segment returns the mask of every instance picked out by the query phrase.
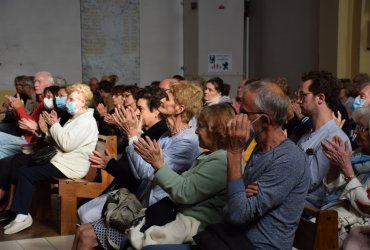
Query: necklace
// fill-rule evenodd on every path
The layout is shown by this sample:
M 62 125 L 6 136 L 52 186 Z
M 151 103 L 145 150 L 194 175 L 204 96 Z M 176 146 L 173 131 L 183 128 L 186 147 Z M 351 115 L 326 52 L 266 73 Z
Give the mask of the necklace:
M 186 126 L 179 130 L 172 133 L 171 131 L 171 136 L 177 135 L 178 134 L 182 132 L 188 128 L 190 127 L 187 125 Z

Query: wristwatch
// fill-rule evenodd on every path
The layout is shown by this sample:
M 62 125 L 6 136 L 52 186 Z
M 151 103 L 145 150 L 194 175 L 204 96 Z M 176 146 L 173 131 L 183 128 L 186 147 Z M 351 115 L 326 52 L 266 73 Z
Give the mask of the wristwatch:
M 357 176 L 354 174 L 353 174 L 349 176 L 344 176 L 344 180 L 347 182 L 348 182 Z

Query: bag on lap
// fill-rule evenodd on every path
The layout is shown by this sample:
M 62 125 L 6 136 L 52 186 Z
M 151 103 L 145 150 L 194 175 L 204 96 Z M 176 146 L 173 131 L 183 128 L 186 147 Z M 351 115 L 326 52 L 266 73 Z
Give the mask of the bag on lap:
M 137 218 L 144 215 L 141 211 L 143 207 L 134 194 L 132 194 L 129 190 L 125 188 L 120 188 L 122 189 L 115 190 L 109 193 L 107 197 L 106 205 L 106 209 L 104 213 L 105 222 L 107 227 L 115 228 L 124 232 L 131 226 L 131 222 Z
M 145 211 L 145 218 L 146 222 L 140 230 L 141 232 L 145 232 L 146 230 L 152 226 L 164 226 L 164 225 L 173 221 L 176 219 L 177 211 L 177 207 L 169 197 L 166 197 L 148 207 Z
M 57 150 L 53 147 L 47 144 L 45 145 L 44 145 L 39 148 L 29 155 L 31 155 L 31 157 L 32 161 L 37 165 L 44 165 L 50 162 L 53 157 L 57 154 Z

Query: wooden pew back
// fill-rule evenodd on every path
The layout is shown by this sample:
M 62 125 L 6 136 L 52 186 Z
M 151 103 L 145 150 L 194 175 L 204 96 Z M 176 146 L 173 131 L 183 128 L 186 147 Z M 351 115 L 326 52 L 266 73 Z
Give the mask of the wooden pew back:
M 298 249 L 305 250 L 325 250 L 338 249 L 338 218 L 337 211 L 333 210 L 320 210 L 315 208 L 307 207 L 303 208 L 305 213 L 312 216 L 316 218 L 316 222 L 313 222 L 304 218 L 301 218 L 298 228 L 296 232 L 293 246 Z

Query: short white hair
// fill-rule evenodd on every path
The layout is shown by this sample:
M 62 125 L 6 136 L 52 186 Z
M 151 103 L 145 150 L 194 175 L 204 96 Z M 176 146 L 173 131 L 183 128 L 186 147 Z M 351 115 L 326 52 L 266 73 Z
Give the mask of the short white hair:
M 50 84 L 54 85 L 54 79 L 51 73 L 46 71 L 39 71 L 41 72 L 37 72 L 35 75 L 35 76 L 40 75 L 45 75 Z

